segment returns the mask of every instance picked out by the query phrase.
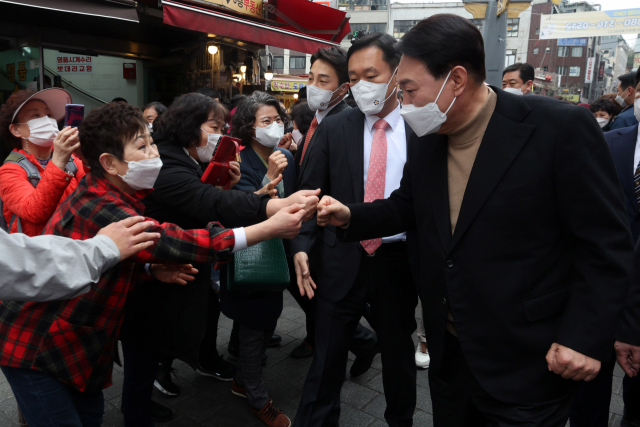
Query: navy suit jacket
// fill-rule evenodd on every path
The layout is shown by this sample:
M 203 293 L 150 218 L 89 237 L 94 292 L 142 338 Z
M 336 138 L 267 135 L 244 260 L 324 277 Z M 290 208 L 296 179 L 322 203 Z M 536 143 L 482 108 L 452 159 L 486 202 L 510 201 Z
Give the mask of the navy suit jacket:
M 262 181 L 267 171 L 267 169 L 257 154 L 250 145 L 240 152 L 241 158 L 241 179 L 234 188 L 237 190 L 251 190 L 256 191 L 262 188 Z M 285 154 L 288 164 L 283 173 L 283 181 L 285 194 L 284 197 L 287 197 L 295 192 L 297 181 L 293 156 L 289 150 L 276 147 L 276 150 L 280 151 Z
M 625 195 L 625 205 L 634 241 L 637 242 L 640 235 L 640 223 L 638 222 L 640 210 L 637 203 L 634 188 L 634 171 L 638 165 L 634 165 L 634 156 L 638 133 L 638 125 L 637 122 L 635 126 L 618 129 L 605 133 L 605 137 L 611 151 L 614 161 Z
M 631 127 L 638 124 L 638 121 L 635 116 L 634 111 L 633 105 L 626 107 L 621 113 L 617 115 L 611 127 L 611 131 L 612 130 L 622 129 L 627 127 Z

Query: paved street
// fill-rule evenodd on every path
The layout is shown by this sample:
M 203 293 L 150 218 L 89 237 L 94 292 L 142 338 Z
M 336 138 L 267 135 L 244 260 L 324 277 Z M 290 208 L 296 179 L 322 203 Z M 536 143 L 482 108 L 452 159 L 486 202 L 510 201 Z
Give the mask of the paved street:
M 231 394 L 230 383 L 199 375 L 184 363 L 179 362 L 175 366 L 178 372 L 176 382 L 181 387 L 181 394 L 174 398 L 167 398 L 154 390 L 154 399 L 173 408 L 175 415 L 173 421 L 155 424 L 159 427 L 226 426 L 258 427 L 263 425 L 252 414 L 245 400 Z M 285 292 L 285 307 L 278 324 L 277 333 L 283 337 L 281 347 L 267 350 L 268 362 L 264 370 L 264 380 L 275 405 L 293 419 L 311 359 L 300 361 L 288 356 L 291 350 L 296 347 L 305 336 L 304 315 L 288 292 Z M 347 379 L 342 390 L 342 409 L 340 425 L 344 427 L 386 427 L 383 416 L 386 407 L 382 384 L 380 359 L 378 355 L 370 371 L 355 380 Z M 114 385 L 105 391 L 105 427 L 124 427 L 123 418 L 119 410 L 120 406 L 123 376 L 121 368 L 116 366 L 113 379 Z M 427 371 L 418 371 L 418 401 L 414 421 L 416 427 L 432 426 L 431 403 L 428 384 Z M 10 388 L 4 377 L 0 373 L 0 427 L 17 427 L 16 403 Z M 622 397 L 622 370 L 616 365 L 611 406 L 610 427 L 619 426 L 623 408 Z M 225 355 L 232 323 L 229 319 L 221 317 L 218 343 L 220 352 Z M 417 317 L 422 317 L 417 309 Z

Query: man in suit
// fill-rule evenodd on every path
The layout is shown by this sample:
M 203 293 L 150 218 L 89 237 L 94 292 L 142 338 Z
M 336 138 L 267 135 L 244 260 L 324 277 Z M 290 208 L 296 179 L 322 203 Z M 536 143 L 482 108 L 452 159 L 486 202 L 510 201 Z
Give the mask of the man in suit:
M 336 242 L 335 229 L 330 227 L 323 230 L 312 223 L 291 243 L 294 260 L 305 270 L 307 263 L 307 255 L 318 239 L 320 243 L 318 286 L 315 291 L 308 277 L 302 277 L 303 292 L 311 296 L 317 294 L 317 332 L 314 359 L 307 377 L 294 426 L 337 426 L 340 412 L 340 392 L 347 364 L 347 354 L 352 335 L 368 303 L 370 307 L 370 322 L 377 334 L 383 365 L 383 382 L 387 403 L 385 417 L 390 426 L 411 426 L 416 400 L 416 371 L 412 334 L 416 327 L 414 313 L 417 302 L 417 292 L 408 267 L 406 238 L 404 233 L 366 242 L 346 243 Z M 348 66 L 351 88 L 359 107 L 331 117 L 325 117 L 315 133 L 308 152 L 309 163 L 300 176 L 301 188 L 317 186 L 323 193 L 354 202 L 361 202 L 385 197 L 399 186 L 403 168 L 407 158 L 407 137 L 411 132 L 400 116 L 400 107 L 396 95 L 395 72 L 400 56 L 395 48 L 396 40 L 388 34 L 373 33 L 354 42 L 348 52 Z
M 636 219 L 640 214 L 638 198 L 640 194 L 640 185 L 636 185 L 637 176 L 640 175 L 640 139 L 638 139 L 638 123 L 635 126 L 613 130 L 604 134 L 612 155 L 624 194 L 624 203 L 634 242 L 637 242 L 640 235 L 640 224 Z M 600 373 L 595 380 L 588 383 L 578 392 L 573 403 L 570 419 L 572 427 L 608 427 L 613 374 L 616 357 L 612 357 L 608 362 L 603 362 Z M 640 410 L 637 405 L 640 400 L 640 379 L 627 374 L 623 381 L 623 396 L 625 403 L 625 409 L 622 422 L 622 427 L 640 427 Z M 640 100 L 640 70 L 635 75 L 634 89 Z M 623 348 L 626 344 L 618 343 L 615 348 Z M 617 339 L 627 339 L 628 334 L 624 334 Z M 627 303 L 628 310 L 634 308 Z M 610 351 L 615 354 L 613 345 Z
M 483 40 L 480 32 L 468 19 L 444 13 L 423 20 L 404 36 L 399 47 L 403 55 L 398 71 L 398 82 L 404 93 L 402 114 L 417 136 L 411 141 L 401 185 L 388 199 L 346 206 L 326 195 L 318 207 L 318 223 L 339 226 L 339 239 L 357 241 L 414 229 L 418 236 L 418 257 L 411 259 L 420 279 L 419 288 L 431 358 L 429 377 L 435 426 L 564 426 L 569 415 L 571 399 L 580 384 L 597 376 L 601 362 L 607 360 L 629 287 L 633 257 L 633 247 L 615 167 L 602 134 L 590 111 L 545 97 L 513 95 L 483 84 L 486 77 Z
M 295 165 L 299 182 L 309 166 L 315 140 L 314 135 L 317 128 L 326 117 L 330 117 L 351 109 L 344 101 L 349 89 L 348 65 L 346 52 L 339 48 L 333 47 L 320 49 L 311 57 L 311 65 L 307 88 L 307 104 L 310 109 L 315 111 L 315 116 L 296 153 Z M 299 288 L 302 279 L 314 284 L 313 277 L 317 278 L 319 265 L 318 258 L 321 242 L 317 241 L 315 246 L 308 255 L 304 263 L 300 262 L 294 267 L 299 271 L 288 290 L 292 295 L 306 314 L 307 334 L 302 343 L 291 352 L 293 358 L 304 358 L 312 356 L 315 345 L 317 306 L 316 300 L 309 298 L 302 293 L 303 288 Z M 368 370 L 377 351 L 377 338 L 375 333 L 362 325 L 358 324 L 352 339 L 349 350 L 357 356 L 352 367 L 351 373 L 353 377 L 360 376 Z
M 639 121 L 634 114 L 634 101 L 636 98 L 637 91 L 634 82 L 634 72 L 630 72 L 618 77 L 619 83 L 617 89 L 618 95 L 615 100 L 624 108 L 616 117 L 611 127 L 611 130 L 621 129 L 635 125 Z

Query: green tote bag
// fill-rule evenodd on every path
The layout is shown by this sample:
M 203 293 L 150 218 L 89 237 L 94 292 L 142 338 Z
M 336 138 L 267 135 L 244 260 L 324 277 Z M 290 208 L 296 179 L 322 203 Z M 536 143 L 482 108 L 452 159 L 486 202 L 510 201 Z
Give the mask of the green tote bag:
M 290 284 L 290 275 L 282 239 L 274 238 L 257 244 L 235 253 L 227 269 L 228 287 L 229 291 L 284 291 Z

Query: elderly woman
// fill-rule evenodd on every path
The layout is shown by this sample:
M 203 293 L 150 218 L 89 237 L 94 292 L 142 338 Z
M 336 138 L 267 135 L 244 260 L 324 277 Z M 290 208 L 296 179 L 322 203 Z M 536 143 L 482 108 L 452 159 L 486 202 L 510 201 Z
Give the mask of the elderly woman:
M 71 194 L 84 174 L 82 162 L 71 154 L 80 146 L 77 128 L 67 127 L 60 132 L 56 122 L 63 118 L 65 105 L 71 102 L 71 96 L 64 89 L 52 88 L 35 93 L 28 91 L 20 91 L 11 95 L 0 110 L 0 131 L 5 142 L 13 146 L 13 150 L 0 169 L 0 198 L 3 202 L 3 214 L 11 232 L 21 232 L 32 237 L 41 234 L 47 222 L 61 202 Z
M 266 425 L 276 427 L 286 427 L 290 425 L 290 419 L 273 405 L 263 384 L 261 362 L 283 307 L 283 292 L 241 292 L 227 290 L 226 275 L 223 271 L 221 287 L 221 309 L 224 314 L 239 323 L 239 356 L 234 380 L 232 384 L 232 393 L 241 397 L 247 398 L 252 412 Z M 287 197 L 295 191 L 296 183 L 295 169 L 292 155 L 289 151 L 278 146 L 284 135 L 284 119 L 286 115 L 277 99 L 263 92 L 255 92 L 252 96 L 243 101 L 238 107 L 232 121 L 232 136 L 240 138 L 245 149 L 241 151 L 241 178 L 235 188 L 254 191 L 270 183 L 277 182 L 276 187 L 280 198 Z

